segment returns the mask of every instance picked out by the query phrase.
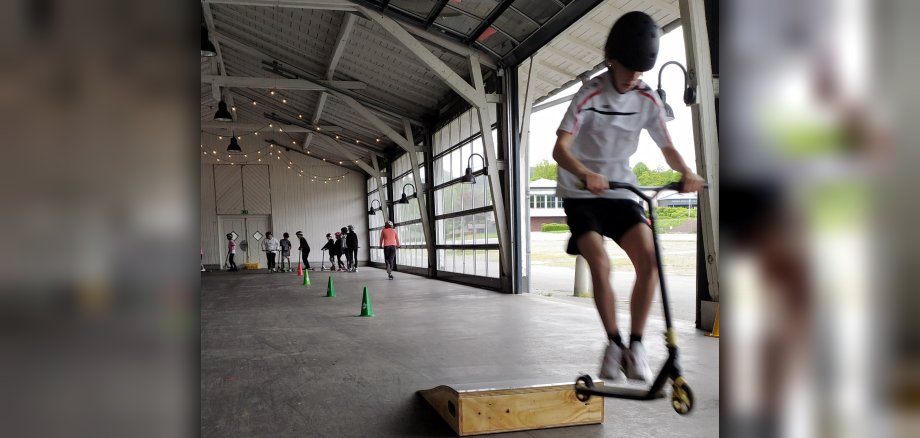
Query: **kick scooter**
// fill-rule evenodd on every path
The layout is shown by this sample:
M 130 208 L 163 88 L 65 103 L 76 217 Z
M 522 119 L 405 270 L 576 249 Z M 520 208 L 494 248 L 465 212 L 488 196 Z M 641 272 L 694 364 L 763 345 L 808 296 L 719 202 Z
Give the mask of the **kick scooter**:
M 587 373 L 578 377 L 575 384 L 576 397 L 584 403 L 592 396 L 607 397 L 647 401 L 665 397 L 663 387 L 668 379 L 672 381 L 671 405 L 678 414 L 685 415 L 692 410 L 694 398 L 690 387 L 682 375 L 678 360 L 678 351 L 676 333 L 672 326 L 668 297 L 655 223 L 658 218 L 652 201 L 664 190 L 680 191 L 681 183 L 677 182 L 658 187 L 638 187 L 631 184 L 610 181 L 609 186 L 610 190 L 624 189 L 634 193 L 644 200 L 649 205 L 650 220 L 659 278 L 666 330 L 665 336 L 668 353 L 668 357 L 650 388 L 601 387 L 595 386 L 593 380 Z M 650 197 L 646 192 L 654 192 Z

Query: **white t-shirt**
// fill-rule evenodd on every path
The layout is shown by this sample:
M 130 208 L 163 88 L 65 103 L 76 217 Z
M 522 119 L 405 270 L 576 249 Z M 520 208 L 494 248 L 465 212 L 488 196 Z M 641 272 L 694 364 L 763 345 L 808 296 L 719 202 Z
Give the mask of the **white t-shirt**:
M 606 176 L 609 180 L 636 184 L 636 178 L 629 166 L 629 159 L 637 150 L 640 131 L 645 128 L 660 149 L 672 144 L 665 125 L 665 115 L 662 103 L 656 93 L 641 80 L 636 88 L 622 95 L 613 87 L 608 72 L 592 79 L 576 93 L 558 129 L 575 135 L 571 147 L 571 153 L 590 170 Z M 558 171 L 557 196 L 564 198 L 593 198 L 598 197 L 587 190 L 577 188 L 578 177 L 559 166 Z M 637 199 L 632 193 L 623 190 L 605 191 L 601 197 L 616 199 Z

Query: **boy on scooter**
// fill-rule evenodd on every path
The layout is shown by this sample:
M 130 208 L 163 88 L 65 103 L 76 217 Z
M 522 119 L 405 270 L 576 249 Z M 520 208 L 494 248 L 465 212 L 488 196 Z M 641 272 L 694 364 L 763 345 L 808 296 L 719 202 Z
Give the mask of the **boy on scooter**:
M 610 191 L 608 181 L 636 183 L 636 179 L 629 166 L 629 159 L 637 150 L 640 131 L 645 128 L 661 150 L 668 165 L 682 174 L 682 192 L 697 192 L 705 181 L 688 167 L 672 143 L 665 125 L 665 116 L 661 99 L 638 77 L 655 66 L 659 43 L 659 30 L 654 20 L 645 13 L 634 11 L 620 17 L 610 31 L 605 48 L 607 71 L 591 80 L 576 93 L 558 129 L 553 155 L 559 166 L 557 196 L 564 199 L 564 208 L 572 235 L 565 252 L 584 256 L 590 267 L 596 305 L 609 340 L 599 374 L 604 379 L 621 382 L 627 378 L 648 381 L 653 377 L 641 341 L 658 276 L 652 233 L 637 198 L 630 192 Z M 630 304 L 631 328 L 628 348 L 624 344 L 617 324 L 613 291 L 609 281 L 610 263 L 603 241 L 604 236 L 612 238 L 628 255 L 636 271 L 636 279 Z

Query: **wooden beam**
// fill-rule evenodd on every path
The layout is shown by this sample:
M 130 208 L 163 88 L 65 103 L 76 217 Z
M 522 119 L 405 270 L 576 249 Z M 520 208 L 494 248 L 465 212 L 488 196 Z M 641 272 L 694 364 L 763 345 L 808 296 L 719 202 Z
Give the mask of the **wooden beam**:
M 204 3 L 202 7 L 206 26 L 215 48 L 217 55 L 216 63 L 220 76 L 226 76 L 226 67 L 223 58 L 220 46 L 220 42 L 216 36 L 216 30 L 212 13 L 208 4 Z M 235 106 L 232 94 L 227 92 L 227 102 L 233 121 L 237 120 L 236 112 L 232 110 Z M 216 101 L 221 102 L 223 95 L 218 84 L 212 83 L 212 93 L 217 95 Z M 212 74 L 213 72 L 214 62 L 212 59 Z
M 389 138 L 395 142 L 403 149 L 408 152 L 414 152 L 418 149 L 410 141 L 398 133 L 376 115 L 362 105 L 353 98 L 338 92 L 332 92 L 331 94 L 345 103 L 352 108 Z
M 253 131 L 267 127 L 267 123 L 257 124 L 259 123 L 241 123 L 207 122 L 200 125 L 201 129 L 234 129 L 242 131 Z M 290 133 L 312 133 L 313 129 L 300 126 L 287 124 L 279 122 L 271 122 L 275 127 L 271 130 L 276 130 L 277 126 Z M 323 131 L 334 132 L 342 131 L 340 126 L 319 126 Z
M 376 173 L 378 200 L 380 204 L 381 211 L 386 221 L 390 218 L 386 196 L 386 189 L 382 181 L 382 173 L 380 170 L 380 166 L 379 161 L 382 157 L 372 157 L 371 160 L 373 167 Z M 371 245 L 378 242 L 370 242 Z
M 339 144 L 340 142 L 323 135 L 317 135 L 317 141 L 327 144 L 330 147 L 339 151 L 347 158 L 353 162 L 363 170 L 370 176 L 378 176 L 378 172 L 372 167 L 366 163 L 358 156 L 348 149 Z M 373 155 L 370 156 L 373 160 Z
M 716 124 L 715 98 L 705 11 L 703 0 L 680 0 L 680 13 L 683 27 L 688 72 L 691 79 L 691 86 L 696 86 L 698 103 L 691 106 L 697 167 L 697 171 L 708 183 L 709 187 L 698 194 L 703 235 L 703 247 L 709 286 L 709 294 L 713 300 L 718 301 L 720 294 L 719 271 L 719 153 L 718 132 Z
M 334 72 L 343 53 L 355 21 L 355 16 L 351 14 L 346 14 L 342 25 L 340 28 L 330 61 L 326 73 L 326 79 L 331 81 L 333 78 Z
M 435 250 L 434 241 L 431 234 L 429 213 L 427 206 L 427 192 L 423 186 L 419 168 L 418 151 L 410 151 L 408 152 L 412 169 L 413 179 L 415 183 L 416 191 L 423 231 L 426 241 L 427 249 L 431 255 Z M 410 123 L 408 119 L 404 119 L 403 124 L 405 136 L 409 143 L 415 144 Z M 430 169 L 428 171 L 429 179 L 432 174 Z
M 254 6 L 266 6 L 279 7 L 324 10 L 353 11 L 355 7 L 353 4 L 345 0 L 203 0 L 202 3 L 224 4 Z
M 405 110 L 398 111 L 396 107 L 378 102 L 373 99 L 349 90 L 343 90 L 343 92 L 358 100 L 375 111 L 398 120 L 406 116 Z M 277 57 L 266 54 L 260 50 L 246 44 L 224 34 L 219 34 L 220 38 L 228 44 L 262 58 L 269 59 L 276 59 Z M 420 126 L 424 125 L 421 121 L 413 119 L 413 123 Z M 294 48 L 286 47 L 285 50 L 289 50 L 295 53 L 299 53 Z M 302 70 L 298 67 L 288 64 L 292 67 Z M 385 106 L 393 107 L 387 109 Z
M 499 176 L 498 163 L 495 146 L 491 132 L 491 123 L 489 110 L 485 100 L 485 90 L 482 78 L 481 69 L 477 59 L 470 57 L 470 68 L 475 90 L 481 97 L 478 101 L 483 103 L 476 106 L 485 158 L 491 170 L 488 174 L 492 198 L 494 219 L 496 223 L 496 230 L 500 248 L 500 275 L 503 286 L 510 280 L 511 264 L 511 247 L 503 192 Z
M 226 76 L 201 75 L 201 83 L 216 83 L 223 87 L 274 89 L 285 90 L 326 91 L 332 87 L 340 89 L 363 89 L 367 87 L 365 83 L 357 81 L 324 81 L 318 80 L 273 78 Z
M 448 86 L 460 95 L 468 102 L 476 106 L 486 106 L 484 93 L 479 93 L 442 61 L 433 54 L 407 31 L 392 19 L 378 12 L 359 6 L 359 11 L 370 20 L 375 21 L 418 58 L 437 76 L 441 78 Z M 471 59 L 476 59 L 478 65 L 479 56 L 470 56 Z

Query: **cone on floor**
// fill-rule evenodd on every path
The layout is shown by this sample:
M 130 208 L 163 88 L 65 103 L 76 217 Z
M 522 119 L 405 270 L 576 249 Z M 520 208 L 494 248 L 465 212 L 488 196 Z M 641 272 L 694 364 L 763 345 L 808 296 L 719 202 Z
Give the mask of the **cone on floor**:
M 332 275 L 330 275 L 328 280 L 327 289 L 327 293 L 326 297 L 336 297 L 335 292 Z
M 717 306 L 717 310 L 714 321 L 713 329 L 711 333 L 707 334 L 707 336 L 719 338 L 720 336 L 720 310 L 718 304 Z
M 302 262 L 298 262 L 298 266 L 297 275 L 299 276 L 303 276 L 304 274 L 304 272 Z
M 303 285 L 308 287 L 311 286 L 311 280 L 310 280 L 308 272 L 302 272 L 299 270 L 298 274 L 303 274 Z
M 365 317 L 372 317 L 374 316 L 367 287 L 365 286 L 363 289 L 363 296 L 362 301 L 361 312 L 360 316 Z

